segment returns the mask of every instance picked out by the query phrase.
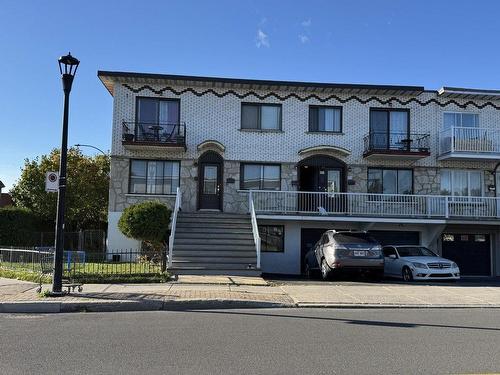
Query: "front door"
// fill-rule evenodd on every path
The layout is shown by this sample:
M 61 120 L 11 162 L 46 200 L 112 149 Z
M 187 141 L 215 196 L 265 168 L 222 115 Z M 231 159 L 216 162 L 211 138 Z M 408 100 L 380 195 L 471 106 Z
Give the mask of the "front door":
M 342 170 L 335 168 L 327 168 L 319 170 L 318 181 L 318 191 L 330 193 L 326 196 L 323 196 L 320 203 L 325 210 L 330 213 L 342 213 L 344 210 L 344 201 L 345 197 L 334 193 L 339 193 L 341 190 L 341 182 Z
M 345 197 L 333 193 L 338 193 L 344 190 L 343 181 L 344 177 L 342 168 L 333 168 L 313 166 L 302 166 L 300 170 L 300 190 L 314 193 L 300 195 L 298 204 L 301 211 L 314 212 L 318 212 L 321 208 L 330 213 L 343 213 Z M 326 197 L 324 194 L 313 194 L 316 193 L 332 193 Z
M 199 209 L 221 209 L 222 191 L 222 163 L 201 162 L 200 166 L 199 191 Z

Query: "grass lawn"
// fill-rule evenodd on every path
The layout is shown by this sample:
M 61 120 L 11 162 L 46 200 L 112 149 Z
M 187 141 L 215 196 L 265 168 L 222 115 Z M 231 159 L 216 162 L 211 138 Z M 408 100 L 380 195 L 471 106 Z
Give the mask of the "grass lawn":
M 88 263 L 71 263 L 68 269 L 68 264 L 64 262 L 64 277 L 70 277 L 75 280 L 90 283 L 108 283 L 131 282 L 163 282 L 167 281 L 169 276 L 167 272 L 161 273 L 161 264 L 154 264 L 147 262 L 90 262 Z M 41 268 L 39 263 L 0 262 L 0 277 L 12 278 L 21 280 L 38 282 Z M 47 274 L 44 278 L 45 282 L 51 282 L 51 276 Z

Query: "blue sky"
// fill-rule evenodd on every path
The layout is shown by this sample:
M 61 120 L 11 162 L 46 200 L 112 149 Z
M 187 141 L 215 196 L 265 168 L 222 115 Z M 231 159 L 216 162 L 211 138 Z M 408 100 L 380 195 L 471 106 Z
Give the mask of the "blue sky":
M 105 150 L 110 148 L 112 109 L 112 99 L 95 75 L 98 69 L 213 76 L 331 82 L 422 85 L 431 90 L 444 85 L 481 88 L 500 88 L 500 50 L 498 46 L 500 1 L 424 1 L 383 0 L 307 1 L 155 1 L 27 1 L 5 0 L 0 8 L 0 109 L 0 178 L 9 188 L 19 176 L 24 157 L 32 158 L 60 145 L 62 92 L 56 59 L 69 50 L 82 61 L 72 91 L 69 144 L 89 143 Z

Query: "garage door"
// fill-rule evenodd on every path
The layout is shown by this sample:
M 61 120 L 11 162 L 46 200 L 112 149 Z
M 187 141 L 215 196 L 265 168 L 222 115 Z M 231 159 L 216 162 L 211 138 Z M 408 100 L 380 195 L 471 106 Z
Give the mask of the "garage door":
M 420 245 L 420 239 L 419 232 L 407 231 L 369 231 L 370 234 L 380 242 L 382 246 L 389 245 Z
M 307 228 L 302 228 L 301 231 L 301 271 L 303 274 L 305 265 L 304 261 L 305 255 L 308 251 L 312 249 L 316 243 L 321 237 L 326 230 L 327 229 Z
M 457 263 L 460 268 L 461 274 L 465 276 L 491 276 L 491 261 L 490 236 L 487 234 L 456 234 L 444 233 L 442 236 L 442 256 Z

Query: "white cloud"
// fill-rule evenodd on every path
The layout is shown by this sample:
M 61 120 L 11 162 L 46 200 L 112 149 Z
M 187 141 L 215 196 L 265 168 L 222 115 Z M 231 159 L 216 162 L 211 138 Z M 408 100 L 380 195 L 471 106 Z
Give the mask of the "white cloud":
M 309 19 L 302 21 L 301 24 L 303 27 L 307 27 L 311 26 L 312 21 L 311 21 L 310 17 Z
M 269 48 L 270 46 L 268 35 L 265 33 L 260 29 L 258 29 L 257 34 L 256 40 L 256 44 L 257 48 L 264 47 L 265 47 Z
M 302 34 L 301 33 L 298 37 L 301 43 L 304 44 L 309 42 L 310 40 L 311 39 L 307 36 Z

